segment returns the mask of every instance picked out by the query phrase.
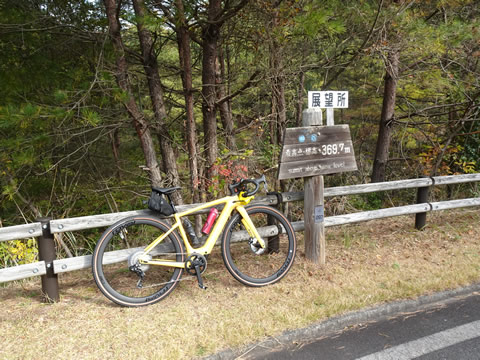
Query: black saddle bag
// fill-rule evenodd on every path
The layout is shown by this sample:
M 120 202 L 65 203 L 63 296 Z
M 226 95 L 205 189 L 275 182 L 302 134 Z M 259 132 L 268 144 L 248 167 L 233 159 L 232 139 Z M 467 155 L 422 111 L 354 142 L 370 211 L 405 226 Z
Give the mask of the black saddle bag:
M 163 195 L 155 191 L 152 191 L 151 195 L 148 201 L 148 207 L 150 210 L 158 212 L 165 216 L 169 216 L 173 214 L 174 211 L 173 208 L 164 197 Z

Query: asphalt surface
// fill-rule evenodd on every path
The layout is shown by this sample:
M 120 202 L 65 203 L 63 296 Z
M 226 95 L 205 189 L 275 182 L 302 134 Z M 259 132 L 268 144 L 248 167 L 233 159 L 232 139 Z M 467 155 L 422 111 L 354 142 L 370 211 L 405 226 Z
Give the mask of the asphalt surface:
M 248 359 L 321 359 L 334 360 L 338 359 L 385 360 L 417 359 L 424 360 L 452 359 L 459 360 L 480 360 L 480 283 L 469 287 L 423 296 L 413 300 L 395 302 L 329 319 L 306 328 L 287 332 L 279 336 L 239 349 L 229 349 L 208 357 L 207 360 Z
M 331 336 L 307 343 L 300 342 L 288 348 L 262 356 L 262 359 L 282 360 L 287 359 L 321 359 L 342 360 L 357 359 L 364 360 L 387 359 L 391 360 L 414 359 L 480 359 L 480 293 L 449 302 L 445 304 L 437 304 L 431 308 L 413 313 L 405 314 L 389 319 L 364 325 L 358 325 L 353 328 Z

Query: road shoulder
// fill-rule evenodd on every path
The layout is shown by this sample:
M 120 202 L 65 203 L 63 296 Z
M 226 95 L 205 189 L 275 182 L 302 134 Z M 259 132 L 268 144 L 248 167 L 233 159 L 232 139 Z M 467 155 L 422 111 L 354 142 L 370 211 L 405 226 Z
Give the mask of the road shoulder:
M 387 318 L 405 313 L 420 311 L 442 303 L 444 304 L 455 300 L 460 297 L 464 297 L 480 291 L 480 283 L 469 286 L 422 296 L 415 299 L 397 301 L 373 307 L 366 308 L 359 311 L 352 312 L 323 321 L 304 328 L 287 331 L 276 337 L 270 337 L 260 342 L 236 349 L 228 349 L 202 359 L 207 360 L 246 359 L 259 359 L 270 353 L 287 349 L 299 343 L 307 343 L 328 335 L 341 331 L 350 326 L 383 320 Z

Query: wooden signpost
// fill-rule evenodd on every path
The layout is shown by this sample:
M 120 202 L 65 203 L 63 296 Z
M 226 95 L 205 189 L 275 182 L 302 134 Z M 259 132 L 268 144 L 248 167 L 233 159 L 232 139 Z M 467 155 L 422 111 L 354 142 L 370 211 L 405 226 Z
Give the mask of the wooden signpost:
M 348 108 L 348 91 L 319 91 L 315 92 L 309 91 L 308 98 L 309 108 L 303 111 L 303 127 L 286 129 L 284 136 L 283 147 L 280 162 L 278 179 L 304 178 L 304 189 L 305 253 L 307 259 L 317 264 L 324 265 L 326 257 L 325 250 L 324 219 L 324 182 L 323 175 L 357 170 L 352 142 L 348 125 L 334 125 L 333 108 Z M 322 126 L 322 108 L 327 109 L 327 126 Z
M 284 136 L 283 148 L 280 162 L 280 166 L 278 178 L 281 179 L 295 178 L 328 174 L 357 170 L 354 154 L 353 146 L 348 125 L 334 125 L 332 126 L 312 126 L 286 129 Z

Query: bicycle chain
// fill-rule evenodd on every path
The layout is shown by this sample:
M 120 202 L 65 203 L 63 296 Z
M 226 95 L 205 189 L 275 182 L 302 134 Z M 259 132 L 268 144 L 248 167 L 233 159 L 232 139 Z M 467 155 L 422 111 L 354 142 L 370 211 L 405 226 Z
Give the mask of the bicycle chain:
M 143 289 L 145 289 L 160 286 L 165 285 L 169 283 L 173 282 L 190 281 L 197 280 L 196 276 L 194 275 L 187 275 L 178 280 L 165 282 L 161 283 L 154 284 L 147 286 L 143 286 Z M 210 274 L 216 274 L 222 272 L 222 270 L 218 270 L 216 271 L 208 273 Z
M 146 286 L 142 286 L 143 290 L 144 289 L 161 286 L 168 284 L 168 283 L 186 281 L 197 280 L 197 276 L 195 275 L 189 275 L 185 276 L 180 279 L 173 281 L 169 281 L 161 283 L 154 284 Z M 164 255 L 183 255 L 187 256 L 190 254 L 186 253 L 156 253 L 155 256 Z M 222 272 L 222 270 L 218 270 L 218 271 L 212 272 L 209 274 L 214 274 Z M 188 274 L 187 270 L 184 272 Z

